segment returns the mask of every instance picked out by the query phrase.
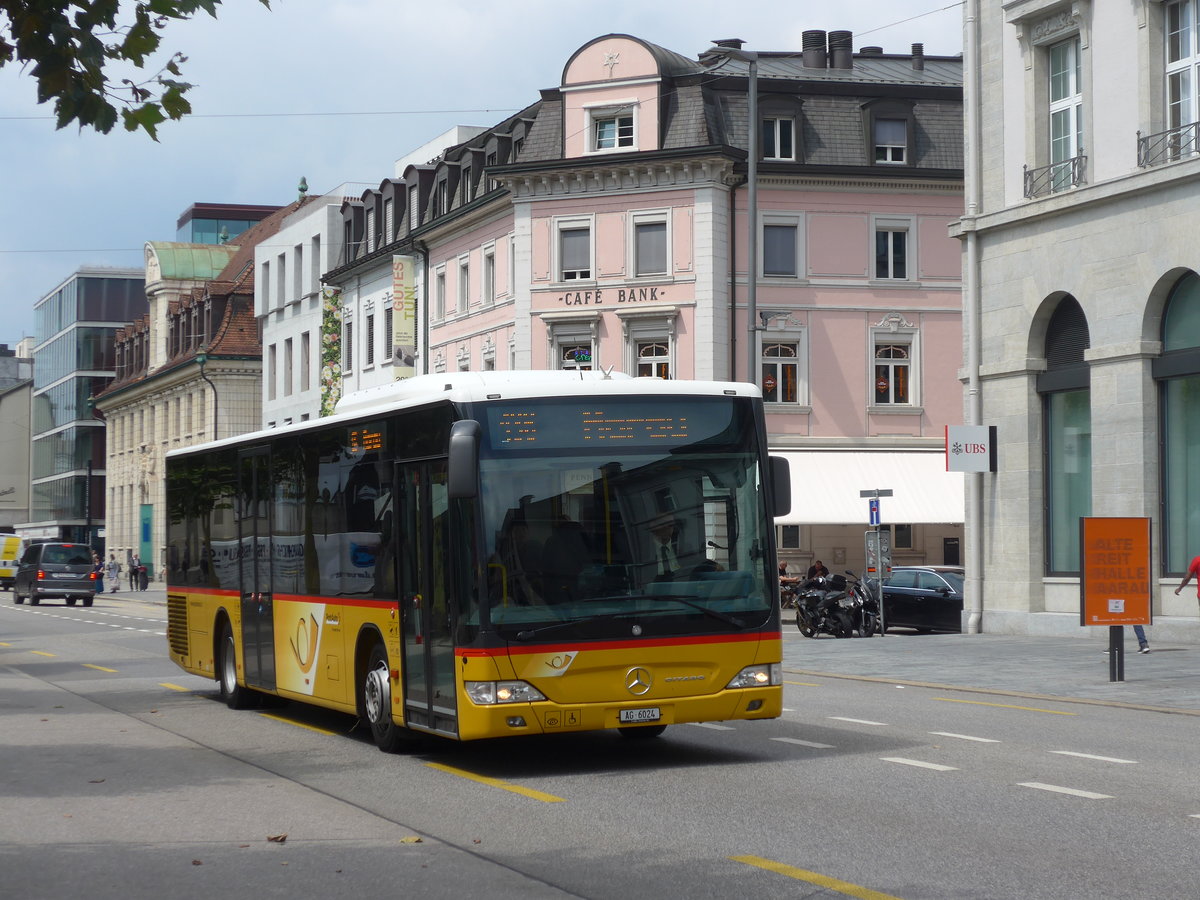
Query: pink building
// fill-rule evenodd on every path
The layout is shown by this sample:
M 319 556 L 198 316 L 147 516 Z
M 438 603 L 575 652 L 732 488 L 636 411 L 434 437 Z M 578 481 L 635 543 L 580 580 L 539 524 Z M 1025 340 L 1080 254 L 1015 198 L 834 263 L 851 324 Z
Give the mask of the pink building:
M 412 257 L 417 272 L 416 372 L 597 367 L 666 378 L 745 380 L 751 360 L 766 402 L 771 446 L 791 459 L 795 497 L 792 514 L 779 520 L 782 556 L 802 568 L 818 557 L 832 568 L 862 569 L 867 507 L 860 490 L 892 489 L 882 508 L 895 564 L 957 562 L 963 515 L 961 476 L 944 472 L 944 426 L 962 422 L 960 248 L 946 230 L 962 213 L 962 60 L 924 55 L 921 45 L 900 56 L 869 46 L 852 53 L 849 32 L 806 32 L 802 52 L 758 52 L 754 80 L 739 41 L 728 41 L 693 60 L 626 34 L 598 37 L 569 56 L 560 83 L 521 113 L 403 172 L 343 208 L 347 253 L 325 282 L 340 289 L 345 320 L 363 321 L 363 307 L 386 308 L 400 289 L 387 276 L 393 256 Z M 748 135 L 750 92 L 756 85 L 759 140 L 754 260 L 749 259 Z M 751 271 L 756 280 L 753 330 L 748 299 Z M 343 360 L 343 378 L 359 377 Z

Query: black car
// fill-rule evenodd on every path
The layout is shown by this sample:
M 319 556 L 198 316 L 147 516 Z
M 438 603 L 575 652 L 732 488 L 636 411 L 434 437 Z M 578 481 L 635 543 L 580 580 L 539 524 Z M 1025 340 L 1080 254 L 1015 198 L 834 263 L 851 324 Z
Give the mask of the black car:
M 71 607 L 80 599 L 84 606 L 92 606 L 96 587 L 94 564 L 90 548 L 86 544 L 45 542 L 30 544 L 21 558 L 14 577 L 13 602 L 21 605 L 27 597 L 32 605 L 38 605 L 42 598 L 64 598 Z
M 899 566 L 892 569 L 883 586 L 884 618 L 888 629 L 894 626 L 912 628 L 924 633 L 935 631 L 948 632 L 960 632 L 963 606 L 964 572 L 962 568 L 943 566 Z

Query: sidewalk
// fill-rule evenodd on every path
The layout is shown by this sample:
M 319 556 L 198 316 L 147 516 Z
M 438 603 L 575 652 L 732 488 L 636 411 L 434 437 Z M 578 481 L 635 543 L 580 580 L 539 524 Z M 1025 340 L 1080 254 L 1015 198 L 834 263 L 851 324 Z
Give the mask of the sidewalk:
M 784 669 L 788 673 L 851 677 L 907 684 L 923 684 L 1019 696 L 1050 697 L 1174 711 L 1200 716 L 1200 645 L 1152 641 L 1150 654 L 1138 654 L 1131 628 L 1126 630 L 1124 682 L 1110 682 L 1106 632 L 1099 638 L 966 634 L 920 635 L 899 630 L 867 639 L 803 638 L 792 623 L 784 622 Z M 166 604 L 166 590 L 162 582 L 152 583 L 147 591 L 129 591 L 126 587 L 106 597 Z
M 784 668 L 787 673 L 851 677 L 907 684 L 922 684 L 1012 695 L 1066 699 L 1167 710 L 1200 716 L 1200 647 L 1192 644 L 1151 643 L 1151 653 L 1138 655 L 1131 628 L 1126 630 L 1124 682 L 1110 682 L 1107 640 L 1085 638 L 975 634 L 921 635 L 897 631 L 884 637 L 837 639 L 826 637 L 808 640 L 784 624 Z

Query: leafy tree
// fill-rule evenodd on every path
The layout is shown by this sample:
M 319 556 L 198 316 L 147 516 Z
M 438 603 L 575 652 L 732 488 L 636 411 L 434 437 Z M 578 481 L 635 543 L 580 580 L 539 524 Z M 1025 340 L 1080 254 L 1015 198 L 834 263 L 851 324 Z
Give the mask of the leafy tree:
M 120 0 L 0 0 L 0 67 L 17 61 L 23 68 L 32 64 L 30 73 L 37 81 L 38 103 L 53 100 L 58 129 L 74 121 L 107 135 L 121 116 L 126 131 L 144 130 L 157 141 L 156 127 L 167 119 L 178 120 L 192 110 L 184 94 L 193 86 L 181 80 L 181 66 L 188 58 L 176 51 L 155 74 L 139 82 L 113 74 L 113 69 L 125 63 L 141 71 L 160 47 L 163 31 L 171 20 L 187 20 L 200 9 L 214 17 L 222 0 L 142 0 L 132 3 Z M 270 0 L 259 0 L 268 9 Z

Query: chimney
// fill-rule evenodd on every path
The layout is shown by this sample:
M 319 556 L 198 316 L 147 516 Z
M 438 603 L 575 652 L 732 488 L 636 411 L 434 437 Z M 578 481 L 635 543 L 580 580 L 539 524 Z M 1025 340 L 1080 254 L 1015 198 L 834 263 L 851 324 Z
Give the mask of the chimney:
M 879 57 L 883 55 L 883 48 L 880 46 L 865 46 L 860 48 L 859 53 L 859 57 Z
M 826 41 L 826 32 L 822 30 L 807 30 L 802 33 L 802 64 L 804 68 L 825 69 L 827 64 Z
M 743 39 L 719 39 L 712 42 L 715 46 L 725 48 L 739 49 L 740 50 L 745 42 Z
M 828 36 L 829 58 L 829 69 L 851 69 L 853 65 L 852 57 L 853 53 L 852 46 L 853 37 L 852 32 L 842 30 L 838 31 L 829 31 Z
M 923 71 L 925 67 L 925 61 L 923 43 L 912 43 L 912 66 L 915 71 Z

